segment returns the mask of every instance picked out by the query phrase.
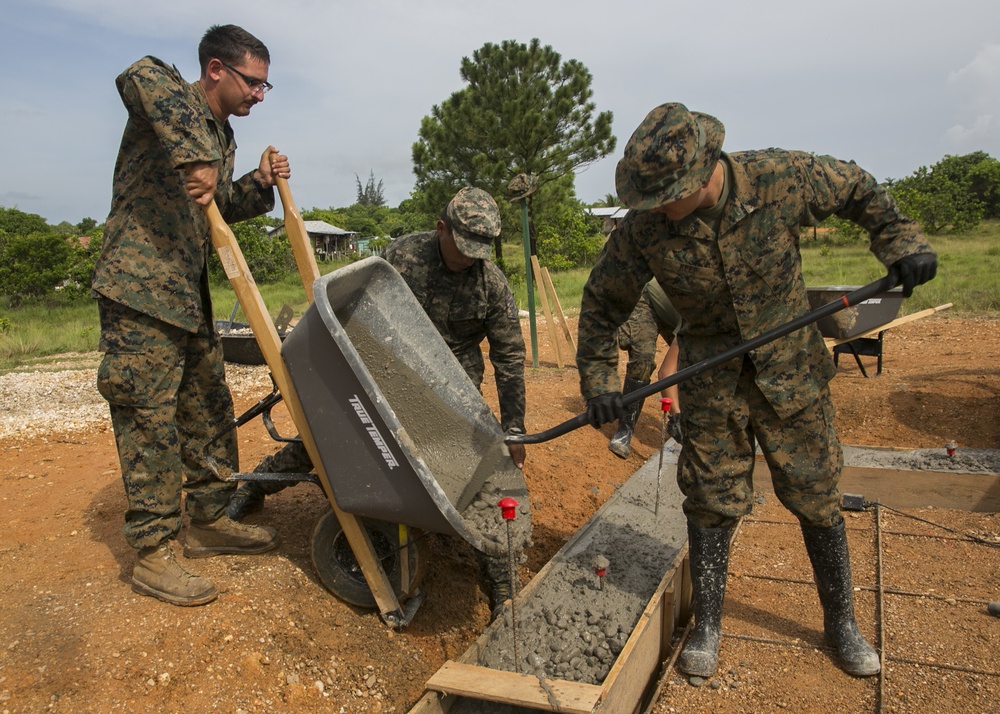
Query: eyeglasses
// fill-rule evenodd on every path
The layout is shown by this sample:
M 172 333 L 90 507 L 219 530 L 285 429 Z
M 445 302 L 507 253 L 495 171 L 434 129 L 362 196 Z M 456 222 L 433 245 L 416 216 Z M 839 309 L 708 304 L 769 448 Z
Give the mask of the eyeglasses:
M 266 81 L 249 76 L 243 73 L 220 60 L 220 64 L 240 77 L 247 86 L 252 94 L 260 93 L 265 94 L 273 89 L 273 85 Z

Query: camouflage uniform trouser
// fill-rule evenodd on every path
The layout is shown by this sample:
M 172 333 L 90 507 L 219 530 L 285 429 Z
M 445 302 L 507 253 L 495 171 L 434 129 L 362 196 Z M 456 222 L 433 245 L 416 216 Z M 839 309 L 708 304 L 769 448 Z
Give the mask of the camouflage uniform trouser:
M 755 440 L 759 443 L 771 473 L 774 490 L 781 503 L 805 525 L 820 527 L 835 526 L 841 521 L 838 485 L 843 465 L 843 453 L 833 426 L 835 410 L 827 387 L 815 403 L 786 419 L 780 419 L 754 382 L 755 370 L 746 360 L 733 397 L 720 396 L 707 405 L 689 406 L 684 412 L 684 444 L 678 461 L 677 482 L 685 498 L 683 509 L 689 521 L 699 528 L 723 527 L 750 513 L 753 505 L 753 471 L 755 460 Z
M 152 547 L 178 534 L 182 519 L 182 490 L 184 495 L 184 507 L 193 520 L 212 521 L 222 515 L 236 484 L 223 481 L 211 471 L 202 453 L 203 443 L 233 422 L 233 401 L 226 382 L 220 337 L 206 326 L 203 334 L 194 334 L 104 298 L 98 298 L 102 329 L 101 349 L 106 353 L 98 369 L 97 388 L 109 404 L 128 504 L 123 531 L 128 542 L 134 549 Z M 238 471 L 237 441 L 234 429 L 215 443 L 210 453 L 221 465 Z
M 253 472 L 264 473 L 310 473 L 314 466 L 302 442 L 287 442 L 278 452 L 265 456 L 255 468 Z M 266 495 L 275 494 L 292 485 L 292 482 L 276 481 L 257 481 L 251 483 L 257 492 Z
M 628 320 L 618 328 L 617 339 L 619 348 L 628 353 L 628 363 L 626 369 L 626 376 L 642 383 L 650 379 L 657 366 L 656 360 L 657 336 L 661 336 L 669 345 L 673 339 L 673 327 L 662 322 L 644 294 L 636 305 Z

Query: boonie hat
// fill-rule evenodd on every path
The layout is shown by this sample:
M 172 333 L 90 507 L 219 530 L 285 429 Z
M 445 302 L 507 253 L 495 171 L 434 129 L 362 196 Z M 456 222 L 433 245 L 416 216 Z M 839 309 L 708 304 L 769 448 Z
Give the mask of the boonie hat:
M 724 125 L 717 119 L 707 114 L 689 111 L 685 105 L 678 103 L 666 103 L 651 110 L 629 139 L 616 169 L 616 187 L 619 198 L 626 207 L 641 210 L 650 210 L 663 204 L 684 198 L 692 194 L 709 179 L 720 156 L 725 133 Z
M 459 191 L 446 207 L 446 215 L 451 222 L 455 242 L 459 251 L 468 258 L 477 259 L 489 259 L 493 240 L 501 233 L 501 221 L 497 205 L 491 195 L 481 189 L 470 187 L 465 187 Z

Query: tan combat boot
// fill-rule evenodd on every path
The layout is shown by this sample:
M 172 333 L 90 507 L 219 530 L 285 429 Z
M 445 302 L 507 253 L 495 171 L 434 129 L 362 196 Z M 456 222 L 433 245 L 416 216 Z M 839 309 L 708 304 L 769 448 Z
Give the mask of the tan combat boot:
M 176 560 L 173 550 L 174 541 L 168 540 L 155 547 L 140 550 L 133 571 L 131 583 L 133 590 L 138 593 L 151 596 L 174 605 L 183 606 L 194 606 L 206 604 L 216 599 L 219 593 L 210 581 L 189 571 Z
M 185 540 L 184 555 L 189 558 L 198 558 L 224 554 L 257 554 L 272 550 L 278 545 L 279 539 L 274 529 L 269 527 L 249 525 L 235 521 L 225 515 L 212 522 L 191 522 Z

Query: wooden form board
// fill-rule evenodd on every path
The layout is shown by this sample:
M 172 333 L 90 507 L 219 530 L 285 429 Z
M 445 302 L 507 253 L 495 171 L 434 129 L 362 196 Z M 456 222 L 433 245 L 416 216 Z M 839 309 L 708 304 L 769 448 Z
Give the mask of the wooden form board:
M 456 661 L 449 661 L 428 680 L 425 693 L 408 714 L 446 714 L 462 698 L 479 699 L 481 711 L 487 712 L 488 703 L 544 711 L 638 713 L 654 690 L 661 665 L 667 657 L 672 633 L 689 616 L 691 593 L 690 573 L 686 545 L 678 550 L 648 601 L 625 645 L 602 684 L 598 685 L 551 679 L 539 680 L 537 676 L 490 669 L 477 665 L 479 654 L 489 640 L 493 625 Z M 613 496 L 560 550 L 517 595 L 518 608 L 557 566 L 589 533 L 614 504 Z
M 843 344 L 859 339 L 872 337 L 876 337 L 878 333 L 926 317 L 930 316 L 953 306 L 952 302 L 910 314 L 879 326 L 860 334 L 844 338 L 825 338 L 825 342 L 828 348 Z

